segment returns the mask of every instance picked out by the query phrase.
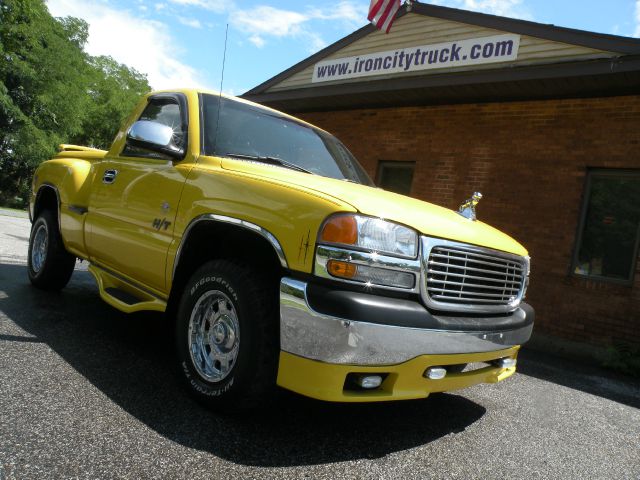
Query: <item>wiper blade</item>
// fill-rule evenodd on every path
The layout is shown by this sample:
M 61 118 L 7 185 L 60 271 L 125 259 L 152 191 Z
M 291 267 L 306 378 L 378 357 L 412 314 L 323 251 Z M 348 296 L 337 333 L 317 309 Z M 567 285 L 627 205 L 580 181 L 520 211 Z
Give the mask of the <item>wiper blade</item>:
M 268 164 L 280 166 L 294 170 L 310 174 L 314 174 L 314 173 L 304 168 L 292 163 L 282 159 L 276 157 L 264 156 L 247 155 L 243 154 L 231 153 L 227 153 L 224 155 L 233 158 L 243 159 L 255 161 Z

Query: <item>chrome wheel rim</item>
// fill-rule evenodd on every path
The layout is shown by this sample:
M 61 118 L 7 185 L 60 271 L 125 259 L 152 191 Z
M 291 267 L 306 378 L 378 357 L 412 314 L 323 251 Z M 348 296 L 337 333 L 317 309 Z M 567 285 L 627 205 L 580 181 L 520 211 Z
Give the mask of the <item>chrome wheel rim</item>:
M 33 238 L 33 242 L 31 254 L 31 265 L 34 272 L 39 273 L 46 259 L 48 242 L 47 227 L 43 222 L 37 229 Z
M 193 308 L 190 319 L 188 336 L 189 350 L 192 362 L 199 375 L 204 379 L 211 382 L 219 382 L 228 376 L 235 364 L 239 348 L 240 336 L 238 317 L 234 304 L 226 294 L 217 290 L 212 290 L 204 293 L 200 296 Z

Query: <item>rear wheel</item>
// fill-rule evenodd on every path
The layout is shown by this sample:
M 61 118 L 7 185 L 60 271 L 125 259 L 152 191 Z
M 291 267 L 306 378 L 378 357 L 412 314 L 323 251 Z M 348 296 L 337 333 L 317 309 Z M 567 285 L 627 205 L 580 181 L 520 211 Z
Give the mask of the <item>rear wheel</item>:
M 30 236 L 28 252 L 28 273 L 31 283 L 38 288 L 46 290 L 60 290 L 66 286 L 74 270 L 76 257 L 66 251 L 59 230 L 58 221 L 54 211 L 44 210 L 33 223 Z
M 226 409 L 233 409 L 251 407 L 264 400 L 275 387 L 278 349 L 277 336 L 277 297 L 270 287 L 270 282 L 246 265 L 226 260 L 217 260 L 204 264 L 187 282 L 178 309 L 176 324 L 177 353 L 181 375 L 189 390 L 196 399 L 208 406 Z

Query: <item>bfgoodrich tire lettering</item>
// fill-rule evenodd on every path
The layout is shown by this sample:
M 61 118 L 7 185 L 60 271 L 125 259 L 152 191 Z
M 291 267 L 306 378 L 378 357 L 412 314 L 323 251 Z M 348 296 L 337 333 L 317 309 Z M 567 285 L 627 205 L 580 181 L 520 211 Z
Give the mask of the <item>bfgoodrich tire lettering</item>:
M 38 288 L 45 290 L 61 290 L 68 282 L 74 270 L 76 257 L 66 251 L 60 233 L 56 213 L 49 210 L 43 210 L 33 223 L 30 236 L 28 252 L 28 273 L 31 283 Z
M 206 405 L 225 409 L 250 407 L 264 399 L 275 386 L 278 348 L 277 341 L 277 296 L 272 292 L 270 283 L 247 265 L 229 260 L 215 260 L 207 263 L 197 270 L 186 284 L 179 304 L 176 322 L 176 347 L 180 373 L 192 395 Z

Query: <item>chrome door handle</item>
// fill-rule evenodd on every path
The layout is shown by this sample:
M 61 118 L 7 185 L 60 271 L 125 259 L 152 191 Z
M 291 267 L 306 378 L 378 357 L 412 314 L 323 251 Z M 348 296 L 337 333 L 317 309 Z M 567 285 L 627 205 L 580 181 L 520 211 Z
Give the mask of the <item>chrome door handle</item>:
M 110 184 L 114 183 L 115 180 L 118 173 L 118 171 L 116 170 L 106 170 L 104 173 L 102 181 L 106 184 Z

